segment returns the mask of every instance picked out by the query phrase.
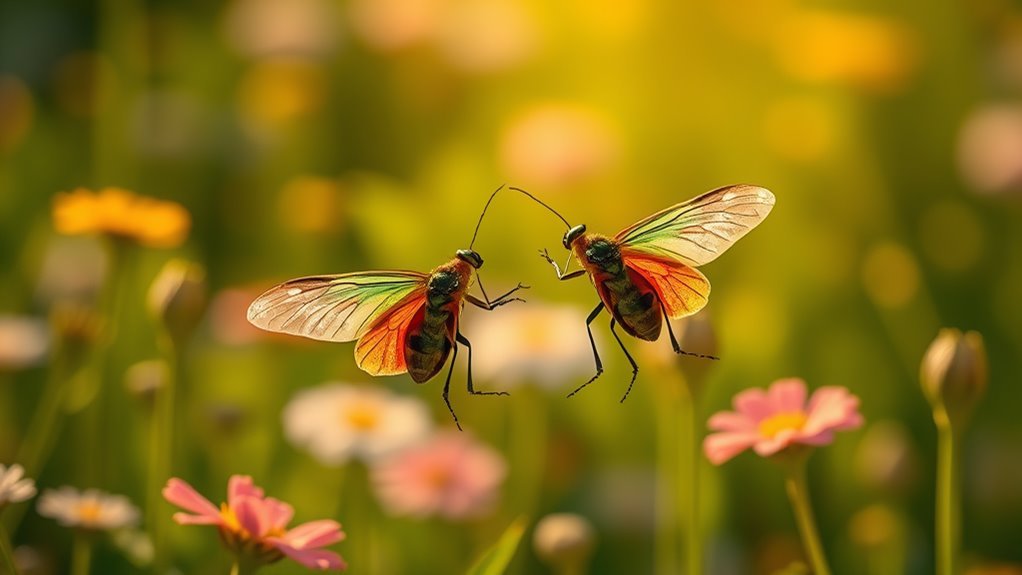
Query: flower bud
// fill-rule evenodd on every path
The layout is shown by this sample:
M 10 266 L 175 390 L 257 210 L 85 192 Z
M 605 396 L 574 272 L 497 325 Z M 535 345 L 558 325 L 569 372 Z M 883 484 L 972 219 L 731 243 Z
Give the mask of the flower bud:
M 153 402 L 158 391 L 166 386 L 170 375 L 166 361 L 155 359 L 157 360 L 146 360 L 138 362 L 129 367 L 125 373 L 124 384 L 130 394 L 148 404 Z
M 926 352 L 921 365 L 920 379 L 924 393 L 933 408 L 938 425 L 950 424 L 955 425 L 964 424 L 985 392 L 988 378 L 987 356 L 981 334 L 974 331 L 963 333 L 957 329 L 950 328 L 941 330 Z
M 163 324 L 175 345 L 181 346 L 190 338 L 205 312 L 207 301 L 207 289 L 204 269 L 199 265 L 174 258 L 166 264 L 155 279 L 149 291 L 149 307 L 152 314 Z
M 57 349 L 70 364 L 74 366 L 80 365 L 85 360 L 88 353 L 100 340 L 104 335 L 105 322 L 101 316 L 91 308 L 74 302 L 63 302 L 55 305 L 50 314 L 50 323 Z
M 681 349 L 687 352 L 706 355 L 716 356 L 718 352 L 718 341 L 711 317 L 707 310 L 686 318 L 680 323 L 677 336 Z M 681 355 L 678 359 L 679 368 L 685 377 L 691 391 L 697 398 L 700 394 L 710 370 L 716 366 L 714 360 Z
M 585 571 L 585 566 L 595 547 L 594 531 L 589 521 L 580 515 L 569 513 L 555 513 L 542 518 L 536 526 L 533 537 L 533 545 L 537 555 L 556 571 L 566 573 L 580 573 Z

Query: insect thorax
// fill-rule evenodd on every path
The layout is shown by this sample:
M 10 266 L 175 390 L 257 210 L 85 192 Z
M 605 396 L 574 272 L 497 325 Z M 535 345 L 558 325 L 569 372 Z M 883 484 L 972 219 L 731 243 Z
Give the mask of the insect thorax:
M 452 271 L 444 270 L 433 272 L 428 281 L 427 288 L 427 296 L 431 304 L 436 305 L 441 305 L 450 301 L 451 297 L 460 287 L 460 279 L 458 274 Z
M 618 273 L 621 269 L 622 264 L 620 250 L 616 243 L 604 238 L 596 238 L 586 246 L 585 252 L 585 256 L 588 262 L 610 273 Z

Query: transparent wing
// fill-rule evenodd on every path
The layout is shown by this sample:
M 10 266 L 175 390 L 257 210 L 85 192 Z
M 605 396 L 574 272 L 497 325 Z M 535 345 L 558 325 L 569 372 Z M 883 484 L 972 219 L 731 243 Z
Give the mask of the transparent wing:
M 675 259 L 691 266 L 700 266 L 713 260 L 761 222 L 770 212 L 775 202 L 775 196 L 767 189 L 749 185 L 734 185 L 716 189 L 691 200 L 663 210 L 621 231 L 615 238 L 622 245 L 657 256 Z
M 254 325 L 265 330 L 302 336 L 319 340 L 341 342 L 354 340 L 368 332 L 375 322 L 405 298 L 424 294 L 427 274 L 405 271 L 370 271 L 337 275 L 300 278 L 288 281 L 269 290 L 256 299 L 248 309 L 247 318 Z

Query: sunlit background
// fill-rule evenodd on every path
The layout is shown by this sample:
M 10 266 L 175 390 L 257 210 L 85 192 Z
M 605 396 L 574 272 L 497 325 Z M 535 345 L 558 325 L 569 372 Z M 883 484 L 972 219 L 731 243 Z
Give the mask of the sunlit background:
M 295 504 L 297 521 L 333 517 L 349 536 L 336 547 L 356 573 L 461 573 L 519 515 L 530 525 L 509 573 L 550 573 L 532 543 L 532 524 L 550 512 L 578 513 L 596 533 L 590 573 L 679 573 L 685 513 L 674 487 L 687 460 L 684 378 L 704 389 L 696 428 L 740 390 L 787 376 L 804 377 L 811 387 L 841 384 L 860 397 L 867 424 L 814 455 L 809 468 L 818 522 L 837 574 L 933 574 L 934 425 L 917 381 L 922 353 L 942 325 L 977 330 L 985 336 L 991 364 L 990 387 L 964 439 L 964 562 L 971 573 L 1022 573 L 1022 366 L 1022 10 L 1007 0 L 940 2 L 656 1 L 416 0 L 32 1 L 0 3 L 0 463 L 14 463 L 28 451 L 39 460 L 29 471 L 41 490 L 69 485 L 124 494 L 142 510 L 141 527 L 164 521 L 167 555 L 156 560 L 187 574 L 227 573 L 231 563 L 213 529 L 172 525 L 170 504 L 151 505 L 153 394 L 177 359 L 176 437 L 168 471 L 219 504 L 231 474 L 249 474 L 272 495 Z M 454 428 L 441 398 L 442 376 L 418 386 L 407 376 L 372 378 L 355 368 L 352 346 L 265 334 L 246 323 L 245 308 L 262 290 L 290 277 L 371 269 L 430 270 L 467 246 L 486 197 L 502 182 L 526 188 L 576 223 L 609 235 L 655 211 L 713 188 L 742 181 L 768 187 L 778 198 L 770 218 L 704 271 L 714 287 L 707 311 L 716 338 L 692 338 L 696 351 L 721 355 L 721 362 L 677 361 L 664 342 L 624 341 L 641 368 L 630 398 L 619 404 L 631 372 L 602 318 L 593 325 L 607 372 L 579 396 L 564 397 L 594 372 L 584 321 L 598 299 L 587 279 L 559 283 L 538 249 L 564 260 L 563 223 L 521 194 L 498 194 L 473 246 L 486 259 L 480 274 L 491 297 L 524 282 L 526 300 L 489 312 L 466 308 L 461 330 L 473 343 L 476 387 L 511 392 L 510 397 L 470 397 L 465 390 L 465 352 L 454 369 L 451 398 L 469 441 L 481 450 L 496 487 L 473 514 L 404 513 L 381 493 L 372 451 L 332 452 L 330 438 L 303 436 L 285 414 L 302 391 L 337 382 L 391 391 L 426 410 L 419 439 Z M 701 512 L 708 574 L 773 574 L 803 556 L 777 466 L 748 453 L 717 469 L 701 457 Z M 183 205 L 192 224 L 180 235 L 112 250 L 99 237 L 58 232 L 53 198 L 77 188 L 119 187 Z M 202 266 L 209 305 L 175 353 L 168 353 L 146 295 L 161 268 L 174 257 Z M 24 573 L 66 573 L 72 532 L 38 513 L 34 501 L 11 506 L 3 515 Z M 152 572 L 146 542 L 105 536 L 94 543 L 93 574 Z M 265 573 L 305 573 L 294 562 L 280 562 Z M 74 343 L 82 341 L 89 355 L 75 368 Z

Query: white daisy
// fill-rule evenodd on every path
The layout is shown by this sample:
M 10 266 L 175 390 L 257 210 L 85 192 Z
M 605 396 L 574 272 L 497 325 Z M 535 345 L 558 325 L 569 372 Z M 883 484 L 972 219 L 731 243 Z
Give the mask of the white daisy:
M 472 318 L 470 338 L 473 344 L 475 353 L 473 357 L 475 373 L 479 386 L 485 389 L 501 389 L 526 381 L 552 388 L 573 384 L 578 385 L 578 378 L 591 376 L 595 371 L 593 355 L 586 331 L 585 314 L 578 308 L 566 305 L 544 304 L 530 300 L 528 305 L 502 307 L 499 314 L 477 314 Z M 502 386 L 490 385 L 485 382 L 500 382 Z
M 95 489 L 80 491 L 68 485 L 56 490 L 45 490 L 37 503 L 38 514 L 54 519 L 64 526 L 95 530 L 114 530 L 137 525 L 140 515 L 139 510 L 125 496 L 106 493 Z
M 9 503 L 16 503 L 24 501 L 34 496 L 37 491 L 33 480 L 24 477 L 24 468 L 18 464 L 14 464 L 8 467 L 0 463 L 0 509 Z
M 307 451 L 325 465 L 340 465 L 353 458 L 371 461 L 417 442 L 428 435 L 432 424 L 427 406 L 418 399 L 398 396 L 385 389 L 333 383 L 302 391 L 295 395 L 284 409 L 283 420 L 285 434 L 292 444 Z

